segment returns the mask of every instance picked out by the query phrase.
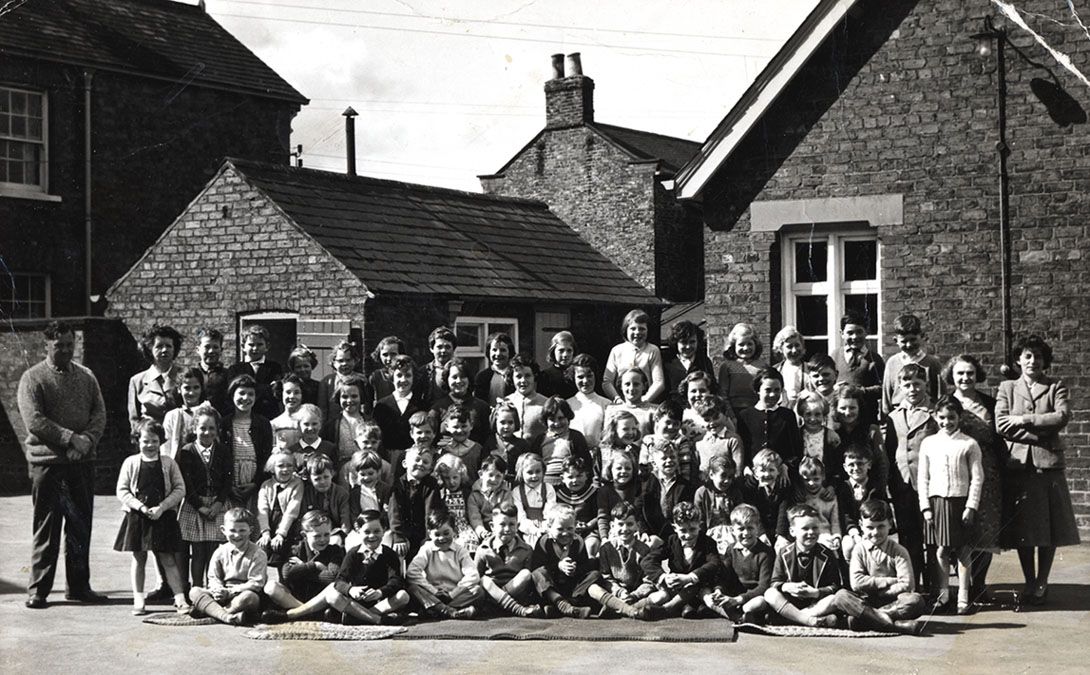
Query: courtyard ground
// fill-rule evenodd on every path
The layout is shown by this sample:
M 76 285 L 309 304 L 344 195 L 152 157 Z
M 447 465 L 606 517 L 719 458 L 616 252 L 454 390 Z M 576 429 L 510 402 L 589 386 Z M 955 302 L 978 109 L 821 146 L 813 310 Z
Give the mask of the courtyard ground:
M 504 672 L 704 672 L 714 670 L 769 673 L 808 672 L 959 672 L 1087 672 L 1090 655 L 1090 546 L 1059 549 L 1047 609 L 1016 614 L 1008 609 L 990 609 L 969 617 L 933 617 L 924 636 L 863 639 L 789 639 L 740 634 L 734 644 L 591 643 L 587 642 L 392 641 L 356 642 L 255 641 L 244 638 L 241 630 L 220 626 L 169 628 L 145 624 L 130 615 L 129 555 L 111 550 L 120 519 L 118 504 L 113 497 L 97 497 L 91 561 L 93 587 L 115 599 L 111 605 L 91 608 L 63 601 L 63 569 L 47 610 L 28 610 L 23 606 L 30 551 L 30 498 L 0 497 L 0 670 L 7 673 L 98 672 L 262 672 L 381 671 L 390 673 L 432 671 L 477 673 Z M 1021 580 L 1016 557 L 1010 553 L 997 557 L 991 576 L 994 590 L 1008 599 Z

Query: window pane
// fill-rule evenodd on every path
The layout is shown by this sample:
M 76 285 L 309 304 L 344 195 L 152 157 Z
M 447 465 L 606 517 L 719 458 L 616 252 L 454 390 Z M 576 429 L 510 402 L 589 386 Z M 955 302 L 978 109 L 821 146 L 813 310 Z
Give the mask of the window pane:
M 845 295 L 844 299 L 846 312 L 856 314 L 864 320 L 868 335 L 876 335 L 878 331 L 879 314 L 878 313 L 878 294 L 857 294 L 855 295 Z
M 806 355 L 806 359 L 815 354 L 828 354 L 829 342 L 825 339 L 804 339 L 804 346 Z
M 459 347 L 472 348 L 479 350 L 483 348 L 479 330 L 479 324 L 474 323 L 456 324 L 456 336 Z
M 41 119 L 42 115 L 42 103 L 43 97 L 40 95 L 30 95 L 28 103 L 28 116 Z
M 796 328 L 805 336 L 823 336 L 827 334 L 828 318 L 828 307 L 827 296 L 822 295 L 818 296 L 796 296 Z
M 0 135 L 5 135 L 5 136 L 10 134 L 10 118 L 7 114 L 0 113 Z
M 877 241 L 873 240 L 867 241 L 850 241 L 844 241 L 843 275 L 844 281 L 869 280 L 874 280 L 878 278 L 877 271 Z
M 11 92 L 11 110 L 14 115 L 19 116 L 25 115 L 27 111 L 27 94 L 20 92 Z
M 18 138 L 27 138 L 26 118 L 22 117 L 13 117 L 11 121 L 11 135 Z
M 823 241 L 815 241 L 811 242 L 795 242 L 795 283 L 811 283 L 827 281 L 827 243 Z

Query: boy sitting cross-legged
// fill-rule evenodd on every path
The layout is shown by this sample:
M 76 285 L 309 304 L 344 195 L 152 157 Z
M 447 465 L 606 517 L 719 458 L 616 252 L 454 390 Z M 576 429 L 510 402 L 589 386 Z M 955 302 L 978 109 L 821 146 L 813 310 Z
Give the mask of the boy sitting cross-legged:
M 320 600 L 323 592 L 338 576 L 345 553 L 343 547 L 331 543 L 332 522 L 327 513 L 317 509 L 307 511 L 301 519 L 303 539 L 293 546 L 289 557 L 280 568 L 280 581 L 269 580 L 264 587 L 265 593 L 274 604 L 287 612 L 275 609 L 265 611 L 262 615 L 262 620 L 267 623 L 275 623 L 286 620 L 294 620 L 323 609 L 328 605 L 321 601 L 315 602 L 316 598 Z
M 525 602 L 532 594 L 534 584 L 529 566 L 533 551 L 518 535 L 518 510 L 511 501 L 504 501 L 493 508 L 490 522 L 492 535 L 482 541 L 475 554 L 476 565 L 481 578 L 481 587 L 491 598 L 505 610 L 516 616 L 542 618 L 546 615 L 540 606 Z
M 910 634 L 917 633 L 919 629 L 918 619 L 927 607 L 923 597 L 915 591 L 915 579 L 910 555 L 904 547 L 889 538 L 892 515 L 888 504 L 880 500 L 870 500 L 861 505 L 859 525 L 862 531 L 862 542 L 853 549 L 850 561 L 851 589 L 862 598 L 862 604 L 844 607 L 851 616 L 849 622 L 882 629 L 891 629 Z
M 659 608 L 647 600 L 655 590 L 654 581 L 661 573 L 661 568 L 656 569 L 649 545 L 638 538 L 639 530 L 635 508 L 629 502 L 620 502 L 613 507 L 609 515 L 611 522 L 610 537 L 599 550 L 599 568 L 601 579 L 589 587 L 588 594 L 604 608 L 630 618 L 650 620 L 656 617 Z
M 587 605 L 593 602 L 588 594 L 590 586 L 598 580 L 599 574 L 589 559 L 583 542 L 575 533 L 576 523 L 575 514 L 570 506 L 555 503 L 545 512 L 546 532 L 537 542 L 531 560 L 532 574 L 538 594 L 550 604 L 547 612 L 552 613 L 553 608 L 564 616 L 583 619 L 589 618 L 592 609 Z
M 673 508 L 673 532 L 662 547 L 656 548 L 654 555 L 656 568 L 660 566 L 666 571 L 657 579 L 658 590 L 650 596 L 649 601 L 661 607 L 667 615 L 688 618 L 698 618 L 704 605 L 704 596 L 712 592 L 708 589 L 714 582 L 721 566 L 716 543 L 701 531 L 700 514 L 691 502 L 680 502 Z
M 202 613 L 225 624 L 240 625 L 244 622 L 246 613 L 258 612 L 261 602 L 260 595 L 267 579 L 267 555 L 250 537 L 255 519 L 252 513 L 245 508 L 237 507 L 229 510 L 223 516 L 222 532 L 228 541 L 216 549 L 209 564 L 206 587 L 194 586 L 190 591 L 190 599 L 195 613 Z
M 845 591 L 836 554 L 818 543 L 820 523 L 816 509 L 806 504 L 798 504 L 789 508 L 787 515 L 793 543 L 776 552 L 771 584 L 764 597 L 772 609 L 789 622 L 805 626 L 836 627 L 839 595 L 851 593 Z
M 429 513 L 426 519 L 427 541 L 422 545 L 408 566 L 406 574 L 410 594 L 423 608 L 426 615 L 435 618 L 469 619 L 475 615 L 475 604 L 483 597 L 478 570 L 467 550 L 455 541 L 455 524 L 453 516 L 443 508 Z
M 722 568 L 720 576 L 720 585 L 704 599 L 708 607 L 726 618 L 742 623 L 765 623 L 768 605 L 763 596 L 771 584 L 774 553 L 772 549 L 760 539 L 760 518 L 756 509 L 749 504 L 739 504 L 730 514 L 732 541 L 725 553 L 721 555 Z

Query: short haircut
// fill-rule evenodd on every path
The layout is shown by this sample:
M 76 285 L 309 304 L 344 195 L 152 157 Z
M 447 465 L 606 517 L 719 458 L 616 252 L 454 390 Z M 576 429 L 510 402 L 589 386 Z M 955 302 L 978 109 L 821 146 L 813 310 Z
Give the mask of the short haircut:
M 826 469 L 822 460 L 811 456 L 804 456 L 799 463 L 798 470 L 800 474 L 803 469 L 816 470 L 820 471 L 822 476 L 826 476 Z
M 730 523 L 739 525 L 752 524 L 760 525 L 760 515 L 758 510 L 753 506 L 746 503 L 742 503 L 735 507 L 730 514 Z
M 679 342 L 696 339 L 699 345 L 701 336 L 699 328 L 692 322 L 688 320 L 682 320 L 674 323 L 671 327 L 669 343 L 675 345 Z
M 299 421 L 313 418 L 318 420 L 320 424 L 323 422 L 323 414 L 321 410 L 317 405 L 310 403 L 305 403 L 294 413 L 293 418 Z
M 916 315 L 910 314 L 903 314 L 896 317 L 893 324 L 893 332 L 897 335 L 905 335 L 912 334 L 919 335 L 923 333 L 920 320 Z
M 544 514 L 545 523 L 550 526 L 564 520 L 576 518 L 575 510 L 569 505 L 560 503 L 556 503 L 547 507 Z
M 257 387 L 257 383 L 253 376 L 246 374 L 241 374 L 232 379 L 228 387 L 228 395 L 233 398 L 235 391 L 240 388 L 248 388 L 256 391 Z
M 308 475 L 320 475 L 326 472 L 335 473 L 336 470 L 334 462 L 325 454 L 321 452 L 313 452 L 306 461 L 306 467 Z
M 408 423 L 410 428 L 421 428 L 426 427 L 430 429 L 434 432 L 435 430 L 432 417 L 426 412 L 422 411 L 417 411 L 410 416 Z
M 695 404 L 693 409 L 701 418 L 706 421 L 720 415 L 728 416 L 726 403 L 719 396 L 711 396 Z
M 288 359 L 288 368 L 293 370 L 298 362 L 303 361 L 310 364 L 311 368 L 317 367 L 318 360 L 315 352 L 305 345 L 299 344 L 294 347 L 290 353 Z
M 41 332 L 46 340 L 56 340 L 60 335 L 69 334 L 75 334 L 71 325 L 65 321 L 54 320 L 47 323 Z
M 914 363 L 909 363 L 902 367 L 899 372 L 897 377 L 898 381 L 907 381 L 916 380 L 927 381 L 927 370 L 918 364 Z
M 237 523 L 244 523 L 251 527 L 255 526 L 256 519 L 253 513 L 249 510 L 243 507 L 233 507 L 225 512 L 223 516 L 223 522 L 225 523 L 229 521 Z
M 829 405 L 825 398 L 815 392 L 807 390 L 803 390 L 799 395 L 794 404 L 794 412 L 801 418 L 805 412 L 810 407 L 817 407 L 821 412 L 822 417 L 827 417 L 829 413 Z
M 527 353 L 521 353 L 516 355 L 511 359 L 508 377 L 509 382 L 513 382 L 512 375 L 516 369 L 525 368 L 529 369 L 535 378 L 540 374 L 540 368 L 533 356 Z
M 854 311 L 848 311 L 840 318 L 840 327 L 842 332 L 848 325 L 856 325 L 864 327 L 866 330 L 867 324 L 865 317 L 859 313 Z
M 813 506 L 805 503 L 791 505 L 787 510 L 787 514 L 788 522 L 793 524 L 796 519 L 803 518 L 818 518 L 819 514 Z
M 518 513 L 517 506 L 509 499 L 505 499 L 493 507 L 492 512 L 493 516 L 503 516 L 513 518 L 518 518 Z
M 734 325 L 727 337 L 727 343 L 724 352 L 724 358 L 734 360 L 738 358 L 736 350 L 736 345 L 740 340 L 748 338 L 752 340 L 754 344 L 754 353 L 751 359 L 756 359 L 760 357 L 763 351 L 763 346 L 753 326 L 747 323 L 741 322 Z
M 516 480 L 521 482 L 523 474 L 527 467 L 533 464 L 544 466 L 541 456 L 535 453 L 530 452 L 526 452 L 519 455 L 516 460 L 515 467 Z
M 200 384 L 203 391 L 205 379 L 203 370 L 199 367 L 196 366 L 187 368 L 183 373 L 182 378 L 183 382 L 189 379 L 196 379 Z
M 263 325 L 257 324 L 250 324 L 243 332 L 240 342 L 245 343 L 248 339 L 255 338 L 261 338 L 267 343 L 271 341 L 270 333 Z
M 289 452 L 285 449 L 277 450 L 275 448 L 266 461 L 264 468 L 264 472 L 271 474 L 273 473 L 277 464 L 280 460 L 289 459 L 293 467 L 295 466 L 295 457 L 293 453 Z
M 482 473 L 490 469 L 494 469 L 501 474 L 506 474 L 508 468 L 506 460 L 502 457 L 494 454 L 489 454 L 481 460 L 479 468 L 479 473 Z
M 347 353 L 349 357 L 355 361 L 359 362 L 358 348 L 355 342 L 347 340 L 342 340 L 330 351 L 330 365 L 332 366 L 337 354 L 343 352 Z
M 402 353 L 396 357 L 390 367 L 390 371 L 397 371 L 414 375 L 416 367 L 415 362 L 412 357 L 407 354 Z
M 543 407 L 542 417 L 546 420 L 552 419 L 558 415 L 561 415 L 571 421 L 574 417 L 574 413 L 569 403 L 564 399 L 558 396 L 552 396 L 548 398 Z
M 167 325 L 161 325 L 156 323 L 143 333 L 140 344 L 142 351 L 146 358 L 153 359 L 152 352 L 152 348 L 156 338 L 164 338 L 169 340 L 173 346 L 174 356 L 176 359 L 180 351 L 183 340 L 181 333 L 171 326 Z
M 449 342 L 456 347 L 458 344 L 456 333 L 448 326 L 444 325 L 435 328 L 430 332 L 427 340 L 429 349 L 433 348 L 437 340 L 441 339 Z
M 755 392 L 759 391 L 764 380 L 772 380 L 778 382 L 782 389 L 784 386 L 784 380 L 782 374 L 775 368 L 767 367 L 760 369 L 753 379 L 752 387 Z
M 807 371 L 814 373 L 823 369 L 832 369 L 834 372 L 838 370 L 834 359 L 826 353 L 817 353 L 812 355 L 807 361 L 806 366 Z
M 951 358 L 947 361 L 942 370 L 941 377 L 942 381 L 949 385 L 953 385 L 953 370 L 957 364 L 962 362 L 970 364 L 974 368 L 975 380 L 977 383 L 984 382 L 986 378 L 986 373 L 980 361 L 974 355 L 962 353 Z
M 964 408 L 960 400 L 950 394 L 939 398 L 935 405 L 935 412 L 944 411 L 952 411 L 960 418 L 964 413 Z
M 154 435 L 159 438 L 160 443 L 165 442 L 166 438 L 165 430 L 161 422 L 149 417 L 143 417 L 135 425 L 132 432 L 133 441 L 137 442 L 142 434 L 146 432 Z
M 1017 339 L 1012 347 L 1011 354 L 1011 362 L 1017 364 L 1023 352 L 1027 350 L 1033 351 L 1039 353 L 1043 361 L 1042 368 L 1047 369 L 1050 367 L 1053 359 L 1053 351 L 1050 345 L 1040 336 L 1036 334 L 1028 335 Z
M 649 387 L 650 383 L 647 374 L 642 369 L 635 367 L 631 367 L 620 373 L 618 377 L 618 381 L 622 380 L 626 376 L 634 373 L 639 375 L 643 384 L 645 392 Z
M 845 460 L 852 458 L 873 462 L 874 458 L 874 454 L 869 445 L 862 443 L 856 442 L 848 445 L 844 452 L 844 456 Z
M 720 471 L 728 471 L 732 474 L 735 474 L 737 470 L 736 464 L 730 454 L 726 452 L 719 452 L 711 457 L 708 463 L 707 475 L 711 475 Z
M 652 410 L 651 417 L 653 423 L 656 424 L 661 420 L 665 418 L 682 421 L 684 414 L 684 409 L 680 403 L 673 399 L 668 399 L 659 404 Z
M 357 473 L 365 469 L 371 469 L 377 471 L 381 471 L 382 467 L 382 460 L 378 454 L 369 450 L 358 450 L 352 454 L 352 468 Z
M 649 325 L 651 321 L 649 314 L 645 310 L 637 308 L 629 311 L 622 320 L 622 337 L 627 337 L 627 331 L 630 325 L 634 323 L 639 323 Z
M 371 522 L 378 522 L 382 526 L 382 515 L 380 511 L 373 509 L 368 509 L 362 511 L 357 517 L 354 523 L 356 529 L 360 529 L 368 523 Z
M 439 508 L 429 512 L 425 520 L 427 530 L 432 531 L 437 530 L 445 526 L 449 526 L 453 530 L 457 528 L 454 516 L 447 510 L 443 508 Z
M 224 338 L 222 332 L 214 327 L 203 326 L 198 328 L 195 335 L 198 341 L 198 342 L 207 337 L 211 342 L 222 343 Z
M 860 506 L 860 519 L 864 519 L 874 521 L 891 521 L 892 519 L 889 505 L 884 501 L 880 499 L 869 499 Z
M 361 399 L 361 403 L 366 396 L 369 386 L 363 376 L 354 372 L 344 377 L 336 387 L 336 392 L 339 397 L 346 388 L 355 387 L 359 393 Z
M 209 401 L 203 401 L 194 411 L 194 419 L 201 417 L 210 417 L 215 420 L 217 428 L 218 428 L 222 420 L 220 413 Z
M 571 364 L 573 368 L 584 368 L 588 369 L 597 376 L 599 365 L 596 359 L 591 354 L 582 353 L 575 356 Z
M 292 372 L 288 372 L 281 377 L 279 384 L 280 394 L 282 395 L 284 385 L 289 384 L 294 384 L 302 389 L 303 385 L 303 381 L 301 377 Z
M 332 526 L 332 521 L 330 517 L 325 511 L 317 509 L 312 509 L 304 514 L 301 519 L 301 529 L 304 531 L 314 531 L 320 526 L 324 524 Z
M 769 464 L 779 467 L 783 466 L 783 461 L 780 455 L 775 450 L 766 447 L 760 450 L 754 457 L 752 463 L 754 467 Z
M 443 419 L 444 423 L 448 423 L 454 421 L 464 424 L 470 423 L 471 418 L 471 414 L 469 409 L 463 405 L 455 403 L 449 406 L 443 415 Z
M 681 501 L 674 506 L 672 513 L 672 523 L 679 524 L 700 523 L 700 514 L 698 510 L 692 502 L 685 501 Z
M 678 450 L 675 444 L 669 440 L 660 438 L 653 440 L 650 454 L 653 460 L 657 460 L 668 455 L 673 455 L 676 459 L 678 455 Z
M 707 385 L 709 389 L 711 389 L 713 380 L 712 376 L 708 373 L 702 370 L 699 370 L 688 373 L 683 380 L 683 390 L 687 393 L 690 384 L 696 381 L 704 381 Z
M 491 425 L 494 432 L 497 427 L 496 421 L 502 413 L 513 414 L 516 426 L 521 426 L 520 416 L 517 408 L 514 404 L 508 401 L 499 401 L 496 405 L 491 414 Z
M 801 341 L 803 340 L 802 335 L 794 325 L 784 325 L 776 334 L 773 339 L 772 346 L 773 351 L 778 353 L 783 354 L 783 349 L 787 342 L 793 338 L 797 338 Z
M 381 443 L 382 439 L 382 429 L 372 421 L 366 421 L 356 425 L 356 438 L 374 438 Z
M 576 474 L 586 474 L 590 471 L 584 458 L 575 455 L 571 455 L 564 460 L 561 466 L 561 472 L 562 474 L 570 471 Z
M 622 500 L 613 506 L 610 512 L 610 521 L 625 520 L 636 515 L 636 509 L 634 505 L 628 501 Z
M 514 355 L 515 351 L 515 345 L 510 335 L 505 332 L 499 331 L 491 333 L 487 336 L 486 345 L 486 349 L 490 351 L 493 345 L 497 341 L 507 346 L 509 355 Z
M 857 401 L 861 409 L 865 405 L 866 397 L 865 392 L 863 388 L 855 384 L 844 382 L 837 385 L 834 391 L 834 402 L 842 399 L 847 400 L 853 400 Z

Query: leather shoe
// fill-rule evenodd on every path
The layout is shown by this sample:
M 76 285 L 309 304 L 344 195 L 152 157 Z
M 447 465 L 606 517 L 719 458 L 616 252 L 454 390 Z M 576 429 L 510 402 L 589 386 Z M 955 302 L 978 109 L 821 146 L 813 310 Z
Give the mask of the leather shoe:
M 32 609 L 41 609 L 46 608 L 48 604 L 46 598 L 41 596 L 34 595 L 28 597 L 25 603 L 25 607 Z
M 86 604 L 103 604 L 109 602 L 109 598 L 102 594 L 96 592 L 90 589 L 75 593 L 66 593 L 65 598 L 70 601 L 74 601 Z
M 152 592 L 147 595 L 146 599 L 148 603 L 155 604 L 160 604 L 171 603 L 173 600 L 173 593 L 169 587 L 164 584 Z

